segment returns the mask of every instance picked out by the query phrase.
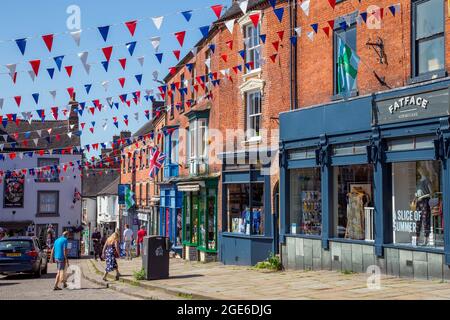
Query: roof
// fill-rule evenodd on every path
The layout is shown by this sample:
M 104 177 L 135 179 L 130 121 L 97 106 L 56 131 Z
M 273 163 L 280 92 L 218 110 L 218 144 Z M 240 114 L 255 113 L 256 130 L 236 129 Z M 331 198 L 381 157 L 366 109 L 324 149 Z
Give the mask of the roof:
M 83 172 L 82 187 L 82 197 L 88 198 L 92 198 L 97 197 L 97 195 L 112 183 L 120 176 L 119 171 L 115 170 L 111 170 L 108 174 L 101 174 L 103 175 L 97 174 L 93 175 L 94 171 L 88 170 Z M 86 174 L 89 173 L 89 176 Z
M 110 195 L 117 195 L 118 193 L 118 188 L 120 181 L 120 177 L 117 178 L 105 188 L 98 193 L 99 196 Z
M 135 136 L 141 136 L 149 133 L 154 129 L 154 125 L 153 125 L 156 119 L 153 119 L 147 122 L 132 135 Z M 154 101 L 152 107 L 153 105 L 153 109 L 164 106 L 165 102 L 163 101 Z M 160 113 L 163 114 L 163 112 Z

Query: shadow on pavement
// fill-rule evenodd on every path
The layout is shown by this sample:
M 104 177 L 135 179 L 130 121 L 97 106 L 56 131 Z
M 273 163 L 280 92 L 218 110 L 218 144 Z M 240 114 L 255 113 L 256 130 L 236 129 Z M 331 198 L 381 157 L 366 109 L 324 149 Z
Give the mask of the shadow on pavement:
M 190 278 L 203 277 L 204 275 L 197 274 L 194 274 L 190 275 L 183 275 L 173 276 L 169 276 L 169 279 L 179 279 Z
M 11 286 L 21 284 L 19 283 L 0 283 L 0 287 L 5 286 Z

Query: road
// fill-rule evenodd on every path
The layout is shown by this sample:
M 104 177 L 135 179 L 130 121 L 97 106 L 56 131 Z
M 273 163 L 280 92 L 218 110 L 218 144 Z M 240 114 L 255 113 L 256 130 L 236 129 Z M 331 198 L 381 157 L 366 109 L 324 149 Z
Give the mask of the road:
M 49 264 L 48 269 L 48 274 L 36 279 L 28 275 L 21 275 L 0 276 L 0 300 L 14 300 L 18 299 L 23 300 L 137 300 L 135 298 L 90 282 L 81 278 L 81 288 L 77 289 L 65 289 L 61 291 L 53 291 L 54 280 L 56 273 L 56 264 Z M 76 265 L 76 262 L 71 263 Z

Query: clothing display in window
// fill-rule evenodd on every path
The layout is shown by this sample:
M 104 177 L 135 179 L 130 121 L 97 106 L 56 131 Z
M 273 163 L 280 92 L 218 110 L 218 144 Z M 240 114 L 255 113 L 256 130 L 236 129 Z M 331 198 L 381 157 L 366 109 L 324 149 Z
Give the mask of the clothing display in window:
M 314 191 L 305 191 L 301 193 L 302 214 L 301 219 L 301 228 L 304 234 L 308 234 L 321 235 L 321 199 L 320 192 Z
M 364 208 L 369 204 L 370 200 L 370 196 L 361 188 L 355 187 L 347 196 L 348 201 L 347 206 L 347 226 L 345 236 L 345 238 L 353 239 L 358 240 L 364 240 L 365 238 Z

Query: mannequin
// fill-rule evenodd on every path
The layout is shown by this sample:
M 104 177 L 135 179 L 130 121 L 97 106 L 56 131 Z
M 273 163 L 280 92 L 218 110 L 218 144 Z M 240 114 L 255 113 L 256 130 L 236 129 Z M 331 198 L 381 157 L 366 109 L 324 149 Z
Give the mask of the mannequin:
M 432 186 L 430 181 L 426 175 L 422 167 L 418 167 L 418 174 L 421 176 L 417 184 L 415 197 L 417 198 L 417 209 L 420 213 L 420 219 L 417 223 L 416 234 L 417 239 L 421 238 L 420 237 L 420 233 L 423 228 L 425 238 L 424 245 L 428 245 L 428 240 L 430 233 L 430 227 L 431 209 L 429 203 L 431 196 L 432 190 Z
M 365 237 L 364 210 L 364 208 L 370 201 L 370 196 L 360 187 L 354 187 L 351 192 L 347 194 L 347 226 L 346 230 L 345 237 L 346 238 L 357 240 L 363 240 Z

